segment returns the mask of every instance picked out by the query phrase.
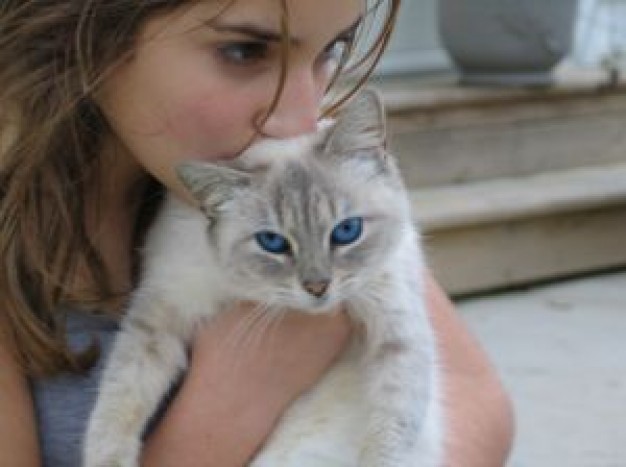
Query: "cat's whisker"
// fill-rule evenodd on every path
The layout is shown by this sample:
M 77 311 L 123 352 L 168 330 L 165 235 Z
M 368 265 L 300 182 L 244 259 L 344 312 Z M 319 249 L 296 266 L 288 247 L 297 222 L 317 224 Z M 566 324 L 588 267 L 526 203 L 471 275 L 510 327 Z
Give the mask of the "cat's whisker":
M 254 328 L 250 330 L 247 341 L 247 345 L 260 346 L 263 336 L 267 337 L 266 341 L 269 345 L 270 349 L 274 350 L 274 341 L 279 325 L 286 313 L 284 309 L 270 302 L 258 303 L 256 310 L 259 310 L 263 315 L 261 319 L 257 320 L 254 324 Z M 274 358 L 271 353 L 268 358 Z
M 259 303 L 255 308 L 255 313 L 259 314 L 259 319 L 254 322 L 253 326 L 251 326 L 245 340 L 242 343 L 249 346 L 253 349 L 258 348 L 261 342 L 261 338 L 272 319 L 271 315 L 267 306 L 264 304 Z
M 228 345 L 228 350 L 233 350 L 234 346 L 233 344 L 239 342 L 242 336 L 245 335 L 248 330 L 253 324 L 253 323 L 258 317 L 253 311 L 242 318 L 237 324 L 228 334 L 226 339 L 224 339 L 224 343 Z
M 246 330 L 246 333 L 238 343 L 240 348 L 247 349 L 258 347 L 261 343 L 261 339 L 269 325 L 272 320 L 272 314 L 269 305 L 266 303 L 258 303 L 253 311 L 256 317 L 256 318 Z
M 255 318 L 246 329 L 246 333 L 240 341 L 236 343 L 239 347 L 238 351 L 246 351 L 250 353 L 257 353 L 260 349 L 264 336 L 269 332 L 271 340 L 271 330 L 277 328 L 277 324 L 280 320 L 280 316 L 277 316 L 273 308 L 268 304 L 259 304 L 253 311 Z M 271 342 L 269 347 L 273 347 Z M 271 353 L 268 357 L 272 358 Z
M 279 304 L 286 305 L 284 304 L 294 305 L 293 295 L 294 295 L 293 289 L 288 286 L 283 287 L 285 288 L 279 288 L 275 291 L 274 296 L 275 294 L 274 300 Z
M 220 351 L 223 351 L 227 354 L 236 352 L 237 350 L 246 349 L 241 344 L 246 338 L 259 320 L 263 319 L 263 311 L 259 310 L 255 307 L 249 314 L 245 315 L 229 333 L 224 338 L 220 346 Z
M 274 344 L 277 332 L 280 324 L 283 320 L 289 311 L 284 308 L 274 307 L 272 315 L 272 320 L 269 327 L 268 334 L 268 339 L 272 353 L 270 353 L 269 358 L 272 359 L 274 358 L 273 351 L 276 348 Z

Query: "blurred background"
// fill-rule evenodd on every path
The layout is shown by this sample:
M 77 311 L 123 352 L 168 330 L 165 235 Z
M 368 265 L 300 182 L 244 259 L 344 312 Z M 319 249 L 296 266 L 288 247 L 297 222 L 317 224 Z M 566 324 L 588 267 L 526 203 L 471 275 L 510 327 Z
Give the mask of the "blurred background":
M 439 0 L 404 0 L 399 20 L 399 24 L 390 47 L 380 67 L 381 73 L 412 73 L 425 74 L 452 70 L 453 64 L 439 34 Z M 520 0 L 519 2 L 511 0 L 492 0 L 488 2 L 480 0 L 465 3 L 483 4 L 476 9 L 486 11 L 493 10 L 494 5 L 512 3 L 537 5 L 539 8 L 556 4 L 571 4 L 575 6 L 576 16 L 572 30 L 574 44 L 567 58 L 568 61 L 584 66 L 599 66 L 604 57 L 614 49 L 626 50 L 626 0 L 579 0 L 573 2 L 569 0 Z
M 388 108 L 391 145 L 405 175 L 432 269 L 458 305 L 459 311 L 490 354 L 515 402 L 519 431 L 510 467 L 626 467 L 626 78 L 626 0 L 404 0 L 398 28 L 374 81 L 383 93 Z

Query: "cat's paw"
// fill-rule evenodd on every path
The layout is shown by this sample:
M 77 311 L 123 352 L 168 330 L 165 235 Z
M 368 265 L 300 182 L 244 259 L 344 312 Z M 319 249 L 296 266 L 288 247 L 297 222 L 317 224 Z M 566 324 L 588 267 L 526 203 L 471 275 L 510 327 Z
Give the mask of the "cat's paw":
M 375 453 L 371 451 L 367 452 L 363 451 L 359 459 L 358 466 L 361 467 L 412 467 L 412 465 L 404 463 L 398 460 L 397 456 L 393 455 L 387 455 L 386 453 L 380 452 Z
M 106 443 L 102 440 L 94 440 L 86 445 L 83 467 L 139 467 L 140 442 L 137 440 L 120 440 L 114 441 L 109 439 Z
M 441 451 L 439 446 L 425 444 L 420 441 L 406 445 L 397 444 L 395 449 L 376 441 L 370 444 L 366 444 L 360 453 L 358 467 L 439 467 L 441 464 Z
M 361 467 L 431 467 L 430 463 L 421 464 L 425 457 L 419 452 L 418 441 L 418 436 L 414 435 L 410 429 L 403 432 L 400 430 L 381 429 L 377 430 L 371 429 L 365 438 L 360 451 L 358 466 Z

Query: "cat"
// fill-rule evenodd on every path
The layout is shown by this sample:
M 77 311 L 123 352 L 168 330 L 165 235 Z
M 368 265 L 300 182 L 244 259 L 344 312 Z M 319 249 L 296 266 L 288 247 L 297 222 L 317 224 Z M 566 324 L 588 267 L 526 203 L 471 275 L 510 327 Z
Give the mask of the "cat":
M 357 326 L 350 346 L 322 379 L 290 407 L 249 467 L 437 467 L 441 462 L 443 424 L 435 337 L 426 313 L 421 278 L 424 262 L 407 195 L 394 159 L 385 149 L 385 121 L 382 103 L 376 92 L 365 89 L 340 112 L 335 121 L 314 133 L 289 140 L 265 140 L 254 144 L 229 166 L 196 161 L 182 163 L 177 172 L 201 207 L 190 207 L 172 195 L 168 196 L 146 240 L 141 279 L 104 370 L 96 404 L 89 421 L 84 451 L 85 467 L 137 467 L 143 428 L 173 381 L 187 366 L 187 346 L 198 324 L 220 312 L 230 301 L 243 300 L 259 303 L 265 313 L 279 315 L 283 312 L 325 313 L 341 304 Z

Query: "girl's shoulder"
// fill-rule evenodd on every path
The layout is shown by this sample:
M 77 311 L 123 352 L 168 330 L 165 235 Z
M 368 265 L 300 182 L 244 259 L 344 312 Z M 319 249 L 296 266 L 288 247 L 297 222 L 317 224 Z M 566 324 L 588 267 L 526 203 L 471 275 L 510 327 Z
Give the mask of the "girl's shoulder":
M 27 467 L 40 465 L 35 416 L 33 410 L 27 379 L 17 363 L 8 338 L 7 327 L 1 328 L 7 324 L 0 318 L 0 412 L 2 416 L 0 420 L 0 465 L 18 465 Z

